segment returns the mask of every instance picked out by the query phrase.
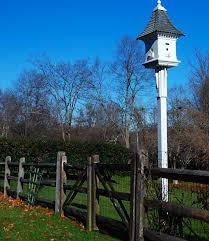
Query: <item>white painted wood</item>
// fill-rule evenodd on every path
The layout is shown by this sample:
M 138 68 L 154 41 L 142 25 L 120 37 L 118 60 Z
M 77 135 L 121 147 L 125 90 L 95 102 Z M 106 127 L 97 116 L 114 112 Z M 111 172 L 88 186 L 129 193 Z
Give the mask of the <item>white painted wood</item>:
M 176 67 L 180 62 L 177 58 L 176 50 L 177 38 L 177 37 L 170 37 L 168 33 L 167 37 L 165 34 L 158 34 L 155 39 L 150 40 L 149 43 L 146 43 L 146 50 L 145 61 L 144 65 L 148 68 L 154 68 L 161 66 L 169 68 L 172 67 Z
M 9 156 L 7 156 L 5 160 L 5 171 L 4 186 L 4 196 L 8 195 L 7 194 L 7 190 L 10 189 L 10 183 L 8 179 L 8 176 L 12 175 L 11 174 L 10 168 L 9 167 L 9 163 L 11 163 L 11 157 Z
M 143 40 L 145 44 L 146 53 L 144 65 L 146 68 L 155 69 L 156 77 L 157 98 L 158 112 L 158 166 L 162 168 L 168 168 L 168 162 L 167 131 L 167 69 L 172 67 L 176 67 L 180 62 L 177 58 L 176 47 L 177 39 L 184 34 L 179 31 L 175 32 L 163 31 L 159 30 L 157 32 L 153 30 L 152 34 L 142 34 L 137 38 Z M 161 183 L 162 185 L 162 198 L 164 201 L 168 201 L 168 180 L 162 179 Z M 162 5 L 161 0 L 157 0 L 157 5 L 154 10 L 154 14 L 162 15 L 162 11 L 167 11 Z
M 161 0 L 158 0 L 157 3 L 157 5 L 155 9 L 154 10 L 154 11 L 158 10 L 167 11 L 162 5 Z
M 20 158 L 19 167 L 18 176 L 17 191 L 17 199 L 19 199 L 19 194 L 23 192 L 23 185 L 21 181 L 21 179 L 24 179 L 24 169 L 23 165 L 25 162 L 25 158 Z
M 168 158 L 167 137 L 167 69 L 165 68 L 158 68 L 160 69 L 156 69 L 156 86 L 157 94 L 158 114 L 158 167 L 163 168 L 168 168 Z M 164 201 L 168 201 L 168 180 L 166 179 L 161 179 L 162 191 L 162 200 Z

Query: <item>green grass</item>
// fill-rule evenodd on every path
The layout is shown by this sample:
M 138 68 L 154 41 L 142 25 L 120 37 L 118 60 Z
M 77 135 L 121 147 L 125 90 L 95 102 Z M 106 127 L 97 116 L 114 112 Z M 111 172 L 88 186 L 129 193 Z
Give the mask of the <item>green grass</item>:
M 82 228 L 77 224 L 76 226 L 70 219 L 64 218 L 60 218 L 59 216 L 52 214 L 45 209 L 38 207 L 32 209 L 28 209 L 27 205 L 17 203 L 17 204 L 13 201 L 3 200 L 1 197 L 0 202 L 0 240 L 5 241 L 5 240 L 16 241 L 20 240 L 25 241 L 35 241 L 39 240 L 46 241 L 67 241 L 102 240 L 100 241 L 106 240 L 113 241 L 117 239 L 115 239 L 97 232 L 88 233 Z
M 175 188 L 170 188 L 169 191 L 169 202 L 174 204 L 178 204 L 193 208 L 205 209 L 204 205 L 209 202 L 209 195 L 208 191 L 193 191 L 189 190 L 191 183 L 185 183 L 185 188 L 187 184 L 188 186 L 188 190 L 182 190 L 180 187 L 179 189 Z M 205 222 L 188 218 L 184 218 L 183 221 L 183 232 L 186 238 L 190 240 L 191 236 L 197 238 L 193 240 L 209 241 L 209 224 Z M 155 230 L 159 230 L 159 215 L 158 211 L 154 210 L 149 210 L 148 214 L 147 214 L 149 218 L 149 226 L 150 228 Z M 149 186 L 148 198 L 152 200 L 153 199 L 159 199 L 159 192 L 160 188 L 159 184 L 156 180 L 151 182 L 150 182 L 148 186 Z M 193 185 L 195 186 L 195 182 Z
M 169 196 L 170 202 L 184 205 L 188 207 L 199 208 L 204 208 L 203 202 L 209 203 L 209 194 L 205 191 L 206 196 L 201 197 L 200 192 L 198 192 L 173 188 L 169 190 Z M 193 235 L 190 230 L 189 227 L 200 237 L 204 240 L 209 240 L 209 224 L 197 220 L 189 219 L 184 219 L 184 223 L 183 226 L 184 230 L 184 234 L 188 236 L 191 234 Z M 109 198 L 104 197 L 100 197 L 100 213 L 101 215 L 121 221 L 121 220 L 117 212 L 113 206 Z M 127 175 L 114 175 L 112 179 L 116 181 L 113 185 L 116 191 L 121 192 L 125 192 L 130 193 L 130 177 Z M 149 210 L 149 227 L 155 230 L 159 230 L 159 216 L 158 212 L 153 210 Z M 44 187 L 40 189 L 38 196 L 44 198 L 51 200 L 55 200 L 55 188 L 51 187 Z M 153 181 L 149 183 L 148 194 L 147 194 L 149 199 L 158 199 L 159 185 L 157 181 Z M 76 198 L 73 200 L 73 204 L 80 204 L 85 206 L 87 202 L 87 198 L 86 194 L 77 194 Z M 128 213 L 130 209 L 130 203 L 123 201 L 124 205 Z M 25 193 L 27 193 L 27 184 L 24 188 Z M 73 185 L 75 183 L 70 180 L 69 184 Z M 15 184 L 11 182 L 11 186 L 15 188 Z M 103 188 L 100 182 L 99 188 Z M 87 186 L 85 182 L 83 186 Z M 82 209 L 82 207 L 79 208 Z

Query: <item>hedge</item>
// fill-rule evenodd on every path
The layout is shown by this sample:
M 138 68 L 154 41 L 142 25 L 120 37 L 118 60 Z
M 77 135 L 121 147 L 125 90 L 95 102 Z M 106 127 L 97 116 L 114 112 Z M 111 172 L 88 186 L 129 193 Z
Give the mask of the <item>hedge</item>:
M 32 162 L 36 161 L 45 162 L 56 162 L 57 151 L 65 151 L 68 159 L 68 163 L 76 164 L 86 163 L 87 157 L 92 156 L 90 155 L 98 154 L 102 163 L 106 163 L 123 164 L 128 162 L 130 155 L 130 151 L 120 145 L 104 142 L 99 142 L 87 141 L 83 142 L 79 141 L 73 141 L 69 142 L 44 140 L 26 140 L 22 139 L 20 140 L 16 140 L 0 139 L 0 162 L 3 162 L 6 156 L 11 156 L 13 161 L 18 161 L 21 157 L 25 157 L 27 162 Z

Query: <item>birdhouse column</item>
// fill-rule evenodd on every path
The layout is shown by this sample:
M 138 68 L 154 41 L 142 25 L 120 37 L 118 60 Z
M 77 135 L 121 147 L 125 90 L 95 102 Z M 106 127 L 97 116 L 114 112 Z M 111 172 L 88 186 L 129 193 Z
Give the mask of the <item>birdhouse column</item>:
M 155 69 L 156 81 L 157 98 L 158 112 L 158 167 L 163 168 L 168 168 L 168 160 L 167 139 L 167 69 L 163 67 L 160 67 Z M 168 180 L 166 179 L 162 179 L 162 200 L 164 201 L 168 201 Z
M 150 69 L 155 69 L 156 81 L 157 96 L 158 114 L 158 167 L 163 168 L 168 168 L 168 156 L 167 133 L 167 69 L 172 67 L 176 67 L 181 62 L 177 59 L 176 52 L 176 43 L 178 38 L 185 35 L 173 25 L 169 18 L 167 14 L 167 10 L 162 6 L 161 0 L 157 0 L 157 5 L 154 9 L 150 20 L 147 26 L 143 32 L 137 37 L 137 40 L 142 40 L 145 44 L 145 48 L 146 52 L 144 66 Z M 168 179 L 161 179 L 162 197 L 162 201 L 168 201 Z

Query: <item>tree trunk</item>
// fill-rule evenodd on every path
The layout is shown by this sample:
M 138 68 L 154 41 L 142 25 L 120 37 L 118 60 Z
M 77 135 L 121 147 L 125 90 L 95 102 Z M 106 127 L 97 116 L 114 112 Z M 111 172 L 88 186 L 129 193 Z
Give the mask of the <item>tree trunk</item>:
M 64 126 L 65 125 L 61 124 L 61 129 L 62 139 L 65 143 L 66 138 L 65 140 L 65 133 Z
M 130 134 L 128 128 L 126 128 L 125 133 L 125 142 L 126 148 L 128 148 L 129 150 L 130 146 Z

